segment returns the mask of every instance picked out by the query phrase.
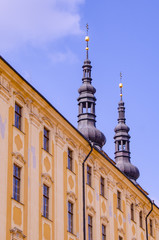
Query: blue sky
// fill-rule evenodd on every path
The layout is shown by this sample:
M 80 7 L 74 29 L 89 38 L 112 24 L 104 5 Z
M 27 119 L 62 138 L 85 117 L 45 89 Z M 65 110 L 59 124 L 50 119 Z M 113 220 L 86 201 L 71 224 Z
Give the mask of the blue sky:
M 52 103 L 73 125 L 77 127 L 77 119 L 78 109 L 77 105 L 78 89 L 81 85 L 82 71 L 82 65 L 85 58 L 85 26 L 88 21 L 89 25 L 89 34 L 90 38 L 89 47 L 89 56 L 93 66 L 92 72 L 93 84 L 96 89 L 97 105 L 96 104 L 97 126 L 105 135 L 107 139 L 107 143 L 104 147 L 105 152 L 113 159 L 114 157 L 114 128 L 117 123 L 117 106 L 119 99 L 119 80 L 120 70 L 123 74 L 123 100 L 125 101 L 127 125 L 130 127 L 131 143 L 131 162 L 138 167 L 140 171 L 140 177 L 138 181 L 141 185 L 159 205 L 159 193 L 158 189 L 159 175 L 158 139 L 159 133 L 159 110 L 158 106 L 159 74 L 159 13 L 159 4 L 158 0 L 103 0 L 99 1 L 85 0 L 1 0 L 0 17 L 0 54 L 28 81 Z

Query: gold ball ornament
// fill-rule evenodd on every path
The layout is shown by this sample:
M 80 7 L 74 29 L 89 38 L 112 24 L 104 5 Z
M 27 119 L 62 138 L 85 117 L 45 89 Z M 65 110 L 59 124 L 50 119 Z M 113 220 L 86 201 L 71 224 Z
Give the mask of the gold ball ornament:
M 86 36 L 85 38 L 85 42 L 86 40 L 88 43 L 89 39 L 89 36 Z
M 122 94 L 120 94 L 120 97 L 122 97 Z
M 87 48 L 86 46 L 86 50 L 89 50 L 88 46 Z
M 121 84 L 120 82 L 119 87 L 122 88 L 123 86 L 122 82 Z

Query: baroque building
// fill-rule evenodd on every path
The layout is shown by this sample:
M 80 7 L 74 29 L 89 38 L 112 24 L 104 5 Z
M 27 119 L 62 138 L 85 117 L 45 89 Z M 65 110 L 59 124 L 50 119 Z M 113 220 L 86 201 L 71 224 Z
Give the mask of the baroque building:
M 79 108 L 78 121 L 78 130 L 63 116 L 32 86 L 11 66 L 0 56 L 0 150 L 1 154 L 0 169 L 0 198 L 1 202 L 0 217 L 0 238 L 4 240 L 76 240 L 142 240 L 146 239 L 153 240 L 159 240 L 159 208 L 149 199 L 148 195 L 137 182 L 139 171 L 130 161 L 130 151 L 129 147 L 130 141 L 129 128 L 126 124 L 124 103 L 122 99 L 122 84 L 120 84 L 121 93 L 118 108 L 119 116 L 114 138 L 115 142 L 115 162 L 101 149 L 106 142 L 104 134 L 96 128 L 95 103 L 95 89 L 92 84 L 91 71 L 91 62 L 88 57 L 88 45 L 89 37 L 87 36 L 86 58 L 84 62 L 82 84 L 79 90 L 78 104 Z M 84 175 L 81 174 L 84 166 Z

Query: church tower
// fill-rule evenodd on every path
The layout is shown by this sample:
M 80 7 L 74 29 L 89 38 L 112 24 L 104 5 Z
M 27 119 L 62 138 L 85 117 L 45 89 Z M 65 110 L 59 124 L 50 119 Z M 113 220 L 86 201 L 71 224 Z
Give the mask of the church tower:
M 125 108 L 124 103 L 122 99 L 122 92 L 123 84 L 121 83 L 119 84 L 120 90 L 120 101 L 118 104 L 118 113 L 119 115 L 118 120 L 118 124 L 115 128 L 114 130 L 115 132 L 114 141 L 115 139 L 115 156 L 116 166 L 129 178 L 135 183 L 140 174 L 138 168 L 131 164 L 130 159 L 130 137 L 129 132 L 130 128 L 126 125 L 125 112 Z M 122 79 L 121 73 L 120 76 Z
M 88 24 L 87 27 L 87 35 L 85 38 L 86 44 L 86 59 L 84 62 L 83 69 L 83 73 L 82 84 L 78 91 L 79 92 L 78 103 L 79 108 L 78 115 L 78 127 L 79 131 L 99 149 L 101 150 L 106 141 L 106 139 L 103 133 L 96 128 L 96 124 L 95 105 L 96 99 L 94 95 L 96 91 L 96 89 L 92 86 L 91 69 L 92 69 L 91 62 L 88 57 L 88 49 L 89 51 L 88 44 L 89 40 L 88 33 Z

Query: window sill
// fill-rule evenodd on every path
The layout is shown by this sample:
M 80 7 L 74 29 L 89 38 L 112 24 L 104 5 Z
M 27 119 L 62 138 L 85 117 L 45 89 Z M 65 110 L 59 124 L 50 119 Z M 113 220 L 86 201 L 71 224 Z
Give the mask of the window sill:
M 53 222 L 52 220 L 48 218 L 43 215 L 41 215 L 43 219 L 44 218 L 48 220 L 48 221 Z
M 100 196 L 104 198 L 106 200 L 107 200 L 109 199 L 104 196 L 105 195 L 100 194 Z
M 11 125 L 14 127 L 18 130 L 25 135 L 25 134 L 22 130 L 18 128 L 14 125 Z
M 94 190 L 94 188 L 90 185 L 87 183 L 85 184 Z
M 136 224 L 136 221 L 131 219 L 132 222 Z
M 73 233 L 68 230 L 67 231 L 68 233 L 76 237 L 77 237 L 77 235 Z
M 123 211 L 119 208 L 117 206 L 117 210 L 118 210 L 123 213 Z
M 43 148 L 41 149 L 43 150 L 52 157 L 54 156 L 48 151 Z
M 70 170 L 67 166 L 67 169 L 75 175 L 77 174 L 72 170 Z
M 11 198 L 11 199 L 24 206 L 25 205 L 21 202 L 17 200 L 12 197 Z

